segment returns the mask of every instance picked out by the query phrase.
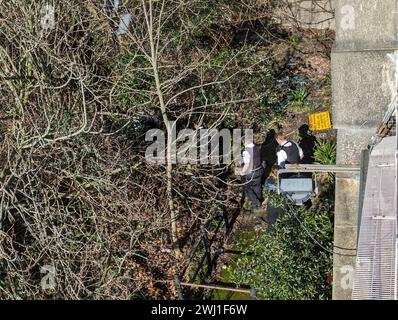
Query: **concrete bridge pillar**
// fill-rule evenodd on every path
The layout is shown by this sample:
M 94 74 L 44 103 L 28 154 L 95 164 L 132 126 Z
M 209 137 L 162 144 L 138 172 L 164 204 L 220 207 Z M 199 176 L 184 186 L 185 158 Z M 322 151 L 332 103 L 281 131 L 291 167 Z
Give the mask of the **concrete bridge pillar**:
M 366 148 L 371 137 L 376 131 L 390 103 L 394 98 L 397 89 L 395 65 L 387 55 L 398 50 L 398 2 L 394 0 L 334 0 L 335 14 L 336 39 L 332 54 L 333 121 L 334 128 L 338 130 L 337 143 L 337 163 L 344 165 L 359 165 L 361 150 Z M 336 179 L 335 234 L 335 245 L 343 248 L 352 249 L 356 248 L 357 240 L 358 205 L 360 177 L 355 174 L 337 174 Z M 351 299 L 353 276 L 355 265 L 355 257 L 356 251 L 335 248 L 335 252 L 342 255 L 335 254 L 333 268 L 333 299 Z

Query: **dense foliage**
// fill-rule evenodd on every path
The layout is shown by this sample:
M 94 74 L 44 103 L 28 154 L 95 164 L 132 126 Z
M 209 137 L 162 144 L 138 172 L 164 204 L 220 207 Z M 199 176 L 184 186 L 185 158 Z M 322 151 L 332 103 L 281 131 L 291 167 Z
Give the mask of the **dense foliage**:
M 337 151 L 336 146 L 336 142 L 332 141 L 322 140 L 318 141 L 317 141 L 314 153 L 315 161 L 319 163 L 327 165 L 331 165 L 336 164 L 336 155 Z
M 330 277 L 332 266 L 332 254 L 321 247 L 331 251 L 333 236 L 333 226 L 331 214 L 327 208 L 323 207 L 316 210 L 309 210 L 302 207 L 294 207 L 295 214 L 285 209 L 270 232 L 262 232 L 253 234 L 249 239 L 242 240 L 237 246 L 244 253 L 229 267 L 230 277 L 234 283 L 249 285 L 257 291 L 262 299 L 281 299 L 285 300 L 296 299 L 331 299 L 331 290 Z M 284 202 L 277 199 L 274 204 Z

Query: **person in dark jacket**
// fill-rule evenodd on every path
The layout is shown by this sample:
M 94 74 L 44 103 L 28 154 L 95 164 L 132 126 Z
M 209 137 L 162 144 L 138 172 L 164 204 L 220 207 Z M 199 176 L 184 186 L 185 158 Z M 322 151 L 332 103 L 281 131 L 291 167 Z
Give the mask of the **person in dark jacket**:
M 243 189 L 251 204 L 253 210 L 260 209 L 263 198 L 262 191 L 263 193 L 263 186 L 262 182 L 264 173 L 264 170 L 261 159 L 261 146 L 251 143 L 245 144 L 245 150 L 243 153 L 243 167 L 241 171 L 242 181 L 243 185 Z

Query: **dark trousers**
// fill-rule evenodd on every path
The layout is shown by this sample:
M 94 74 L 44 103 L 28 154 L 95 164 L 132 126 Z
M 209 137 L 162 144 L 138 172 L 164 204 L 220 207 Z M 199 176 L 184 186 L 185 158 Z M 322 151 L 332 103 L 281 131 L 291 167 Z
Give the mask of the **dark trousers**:
M 242 177 L 243 189 L 251 204 L 253 208 L 260 208 L 263 197 L 263 193 L 262 195 L 263 188 L 262 181 L 264 173 L 264 169 L 262 167 L 258 169 L 249 174 Z

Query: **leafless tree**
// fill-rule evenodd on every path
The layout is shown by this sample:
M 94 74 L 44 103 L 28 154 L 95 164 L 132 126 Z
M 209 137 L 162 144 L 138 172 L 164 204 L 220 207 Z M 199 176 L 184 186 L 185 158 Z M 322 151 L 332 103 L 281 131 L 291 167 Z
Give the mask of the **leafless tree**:
M 183 263 L 190 244 L 197 236 L 200 224 L 221 208 L 233 208 L 235 198 L 241 196 L 234 179 L 226 181 L 225 174 L 231 168 L 224 166 L 173 165 L 172 124 L 176 121 L 179 126 L 192 128 L 197 121 L 209 128 L 217 128 L 228 118 L 232 117 L 237 125 L 248 128 L 252 125 L 252 116 L 243 117 L 238 111 L 256 104 L 267 95 L 267 91 L 251 93 L 240 80 L 243 74 L 264 72 L 259 65 L 271 58 L 267 55 L 244 66 L 238 63 L 236 57 L 251 55 L 250 48 L 243 46 L 235 50 L 220 63 L 213 58 L 216 51 L 232 42 L 231 24 L 244 24 L 269 16 L 269 1 L 240 0 L 233 3 L 222 1 L 215 3 L 219 30 L 213 25 L 204 29 L 214 47 L 209 49 L 198 40 L 190 46 L 186 45 L 195 33 L 201 33 L 208 16 L 199 16 L 210 6 L 207 0 L 126 0 L 119 9 L 105 11 L 102 1 L 89 0 L 81 2 L 69 1 L 0 0 L 0 275 L 0 298 L 99 298 L 170 297 L 174 295 L 172 285 L 160 286 L 156 279 L 170 279 Z M 159 128 L 167 130 L 166 165 L 152 165 L 145 162 L 145 130 L 149 129 L 148 119 L 159 119 Z M 40 284 L 46 270 L 43 266 L 54 266 L 56 287 L 43 290 Z M 122 33 L 115 31 L 124 13 L 132 18 Z M 52 14 L 54 8 L 54 24 L 47 24 Z M 237 95 L 236 91 L 246 91 L 250 93 Z

